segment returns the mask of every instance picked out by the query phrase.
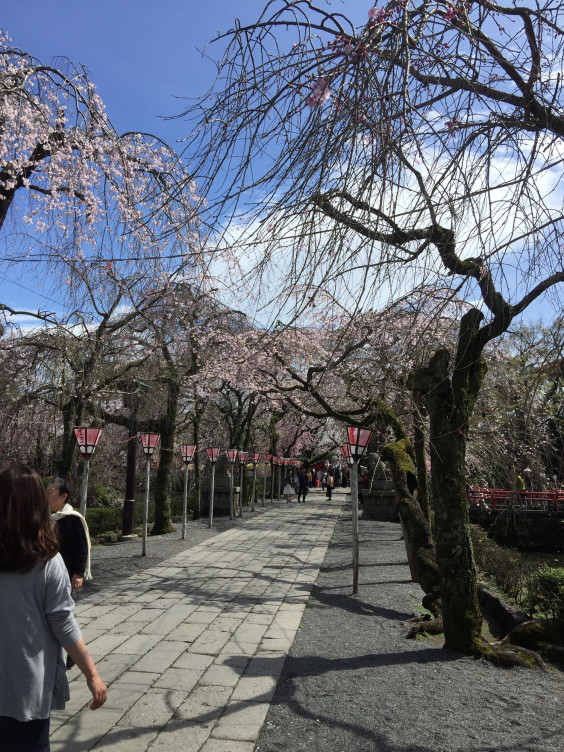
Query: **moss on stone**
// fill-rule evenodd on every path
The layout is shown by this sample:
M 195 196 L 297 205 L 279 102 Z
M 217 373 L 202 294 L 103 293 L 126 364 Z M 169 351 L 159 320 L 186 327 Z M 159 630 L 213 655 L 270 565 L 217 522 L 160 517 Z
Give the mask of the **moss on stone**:
M 530 649 L 541 648 L 542 645 L 559 643 L 564 642 L 564 622 L 547 619 L 537 619 L 521 623 L 512 629 L 507 638 L 509 642 Z

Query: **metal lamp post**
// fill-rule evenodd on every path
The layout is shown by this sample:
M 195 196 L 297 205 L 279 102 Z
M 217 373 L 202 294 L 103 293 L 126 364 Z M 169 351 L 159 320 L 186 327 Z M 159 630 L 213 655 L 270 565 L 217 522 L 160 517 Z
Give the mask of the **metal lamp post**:
M 145 495 L 143 519 L 142 553 L 142 557 L 147 555 L 147 536 L 148 520 L 149 498 L 150 476 L 150 470 L 151 462 L 154 451 L 157 446 L 160 439 L 160 433 L 141 433 L 140 436 L 142 442 L 143 450 L 146 456 L 146 476 Z
M 242 516 L 243 510 L 244 476 L 246 463 L 249 456 L 249 452 L 241 451 L 239 453 L 240 475 L 240 495 L 239 499 L 240 503 L 240 507 L 239 516 Z
M 182 520 L 182 525 L 181 540 L 185 540 L 186 534 L 187 499 L 188 489 L 188 472 L 189 464 L 193 459 L 196 449 L 195 445 L 180 444 L 180 448 L 182 459 L 185 464 L 184 484 L 183 495 Z M 198 518 L 199 516 L 199 510 L 198 508 Z
M 253 479 L 252 483 L 251 504 L 251 511 L 254 512 L 255 510 L 255 502 L 256 480 L 256 468 L 257 464 L 260 460 L 260 453 L 252 453 L 251 459 L 253 466 Z
M 84 427 L 75 427 L 74 432 L 84 463 L 80 507 L 80 513 L 84 518 L 86 511 L 88 485 L 89 463 L 90 459 L 93 454 L 102 432 L 102 428 Z
M 219 457 L 220 451 L 220 447 L 208 447 L 206 451 L 209 459 L 212 464 L 212 469 L 210 487 L 209 512 L 209 528 L 213 528 L 213 512 L 214 496 L 215 474 L 216 463 Z
M 349 426 L 347 429 L 349 441 L 343 448 L 349 453 L 344 455 L 351 466 L 351 493 L 352 515 L 353 537 L 353 594 L 357 594 L 359 589 L 359 552 L 358 529 L 358 464 L 373 434 L 372 430 L 366 428 Z
M 230 463 L 231 467 L 230 480 L 230 511 L 229 516 L 230 520 L 233 520 L 234 516 L 234 464 L 237 458 L 237 449 L 227 449 L 226 454 L 227 458 Z

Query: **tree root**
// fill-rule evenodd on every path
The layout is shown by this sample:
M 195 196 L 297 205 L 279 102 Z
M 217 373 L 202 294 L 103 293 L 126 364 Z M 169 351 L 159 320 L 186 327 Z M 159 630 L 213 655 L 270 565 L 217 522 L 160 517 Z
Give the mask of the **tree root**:
M 511 643 L 489 643 L 485 639 L 473 655 L 477 658 L 481 658 L 501 667 L 521 667 L 533 669 L 548 670 L 540 655 L 534 651 Z M 406 639 L 414 639 L 419 635 L 437 635 L 443 632 L 443 622 L 441 617 L 432 618 L 428 615 L 411 618 L 403 623 L 408 628 Z
M 484 641 L 483 648 L 476 657 L 485 659 L 494 664 L 503 667 L 512 667 L 516 666 L 533 669 L 536 668 L 546 672 L 548 670 L 546 665 L 539 654 L 526 648 L 508 643 L 489 644 Z
M 441 617 L 432 618 L 428 615 L 411 618 L 403 623 L 406 626 L 410 628 L 406 636 L 407 639 L 415 639 L 417 635 L 422 634 L 433 635 L 437 635 L 443 632 L 443 621 Z

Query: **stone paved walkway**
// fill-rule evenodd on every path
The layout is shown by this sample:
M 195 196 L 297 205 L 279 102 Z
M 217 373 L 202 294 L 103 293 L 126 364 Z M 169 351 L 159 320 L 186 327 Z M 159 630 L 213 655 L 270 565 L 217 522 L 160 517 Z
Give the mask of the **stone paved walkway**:
M 109 690 L 105 706 L 94 712 L 88 710 L 90 696 L 84 680 L 75 668 L 71 671 L 71 699 L 64 711 L 51 714 L 51 752 L 85 752 L 90 749 L 117 752 L 176 752 L 253 752 L 288 651 L 300 626 L 301 618 L 340 513 L 343 493 L 337 493 L 330 505 L 318 494 L 309 494 L 307 505 L 281 504 L 247 522 L 244 527 L 229 530 L 77 604 L 76 615 L 87 645 Z

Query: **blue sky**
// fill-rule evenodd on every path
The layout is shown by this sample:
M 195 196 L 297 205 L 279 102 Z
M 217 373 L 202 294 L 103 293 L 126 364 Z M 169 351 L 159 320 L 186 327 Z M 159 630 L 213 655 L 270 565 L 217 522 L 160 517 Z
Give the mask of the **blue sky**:
M 157 116 L 178 114 L 182 107 L 173 96 L 197 96 L 213 78 L 213 66 L 203 60 L 197 48 L 202 48 L 217 30 L 229 27 L 236 15 L 250 20 L 263 5 L 262 0 L 210 0 L 206 3 L 183 0 L 100 0 L 93 2 L 82 0 L 27 0 L 20 2 L 3 2 L 1 25 L 10 35 L 14 44 L 48 64 L 60 55 L 86 67 L 104 102 L 111 120 L 119 131 L 134 130 L 152 132 L 173 142 L 185 133 L 179 121 L 165 122 Z

